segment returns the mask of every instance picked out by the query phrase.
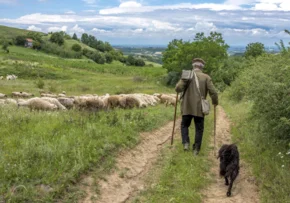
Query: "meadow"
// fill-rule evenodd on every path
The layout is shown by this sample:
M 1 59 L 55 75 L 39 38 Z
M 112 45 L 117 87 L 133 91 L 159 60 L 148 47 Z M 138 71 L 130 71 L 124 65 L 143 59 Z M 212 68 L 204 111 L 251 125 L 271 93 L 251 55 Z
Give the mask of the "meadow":
M 1 156 L 0 163 L 0 201 L 11 202 L 54 202 L 62 199 L 69 202 L 74 201 L 79 194 L 71 191 L 75 183 L 79 180 L 80 176 L 92 170 L 107 171 L 114 166 L 114 155 L 122 149 L 132 147 L 138 143 L 140 132 L 149 131 L 173 119 L 173 107 L 158 106 L 144 109 L 122 110 L 91 112 L 83 112 L 76 110 L 71 110 L 63 112 L 36 112 L 11 106 L 0 108 L 0 127 L 1 137 L 0 150 Z M 67 95 L 97 94 L 144 93 L 166 92 L 173 93 L 172 89 L 164 86 L 161 81 L 166 71 L 160 67 L 128 67 L 118 62 L 111 64 L 99 65 L 87 59 L 74 60 L 61 58 L 30 49 L 11 46 L 9 55 L 1 51 L 0 58 L 0 75 L 14 74 L 18 76 L 17 80 L 9 81 L 0 79 L 0 92 L 9 95 L 14 91 L 24 91 L 33 93 L 38 97 L 40 89 L 56 93 L 66 91 Z

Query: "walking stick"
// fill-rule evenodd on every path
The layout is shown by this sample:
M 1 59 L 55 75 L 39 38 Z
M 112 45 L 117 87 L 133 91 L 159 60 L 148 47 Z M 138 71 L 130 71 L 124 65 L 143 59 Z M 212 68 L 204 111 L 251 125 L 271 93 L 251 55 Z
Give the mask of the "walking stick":
M 174 116 L 174 121 L 172 133 L 171 140 L 171 145 L 173 145 L 174 132 L 176 120 L 177 105 L 178 101 L 178 92 L 176 95 L 175 109 Z
M 214 105 L 214 156 L 216 156 L 216 105 Z

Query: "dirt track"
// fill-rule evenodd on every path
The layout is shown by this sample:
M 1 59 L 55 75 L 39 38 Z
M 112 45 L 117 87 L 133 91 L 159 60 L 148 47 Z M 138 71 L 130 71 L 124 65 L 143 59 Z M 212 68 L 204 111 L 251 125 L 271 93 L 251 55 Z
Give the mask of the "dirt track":
M 242 160 L 240 160 L 240 171 L 239 175 L 235 181 L 233 185 L 232 192 L 232 197 L 226 197 L 227 187 L 224 183 L 224 179 L 219 177 L 218 170 L 219 172 L 219 160 L 214 157 L 212 152 L 209 157 L 213 162 L 213 167 L 211 168 L 211 172 L 214 177 L 214 181 L 207 189 L 203 191 L 204 198 L 203 202 L 206 203 L 258 203 L 259 201 L 258 187 L 256 186 L 254 177 L 250 175 L 250 172 L 246 163 Z M 223 109 L 220 106 L 217 110 L 217 117 L 216 140 L 216 144 L 217 148 L 216 151 L 216 155 L 219 148 L 222 144 L 227 144 L 231 143 L 230 126 L 230 122 L 225 113 Z M 214 142 L 212 139 L 212 147 Z
M 144 189 L 145 183 L 144 178 L 146 174 L 154 164 L 158 157 L 160 151 L 164 145 L 158 145 L 166 140 L 171 133 L 173 122 L 170 122 L 159 129 L 149 133 L 141 133 L 141 143 L 134 148 L 128 151 L 123 151 L 117 158 L 116 169 L 101 180 L 99 180 L 99 197 L 92 187 L 94 180 L 92 177 L 86 177 L 82 182 L 82 189 L 86 190 L 87 196 L 79 202 L 84 203 L 89 203 L 93 202 L 100 203 L 120 203 L 125 202 L 128 200 L 138 192 Z M 240 173 L 233 186 L 232 193 L 232 197 L 226 197 L 227 186 L 224 185 L 224 179 L 218 176 L 219 166 L 219 160 L 213 157 L 213 152 L 208 156 L 213 162 L 213 167 L 210 172 L 213 176 L 213 182 L 206 190 L 202 191 L 204 203 L 259 203 L 259 199 L 258 190 L 254 178 L 250 174 L 247 166 L 242 159 L 240 165 Z M 231 143 L 230 127 L 230 123 L 223 109 L 219 106 L 217 116 L 217 133 L 216 140 L 217 150 L 222 144 Z M 178 119 L 176 132 L 179 132 L 180 122 Z M 211 144 L 213 147 L 213 139 Z
M 160 151 L 164 145 L 159 145 L 165 141 L 170 135 L 172 131 L 173 122 L 169 122 L 169 123 L 162 127 L 152 132 L 148 133 L 141 133 L 141 143 L 131 150 L 122 152 L 117 158 L 116 169 L 109 175 L 99 182 L 100 188 L 99 187 L 101 196 L 99 198 L 94 191 L 92 191 L 93 178 L 89 177 L 82 181 L 83 183 L 83 187 L 87 194 L 86 198 L 80 202 L 87 203 L 95 202 L 100 203 L 119 203 L 124 202 L 130 198 L 134 193 L 139 191 L 143 189 L 145 184 L 143 179 L 145 175 L 149 170 L 157 159 Z M 176 131 L 178 130 L 180 121 L 177 121 L 177 126 Z

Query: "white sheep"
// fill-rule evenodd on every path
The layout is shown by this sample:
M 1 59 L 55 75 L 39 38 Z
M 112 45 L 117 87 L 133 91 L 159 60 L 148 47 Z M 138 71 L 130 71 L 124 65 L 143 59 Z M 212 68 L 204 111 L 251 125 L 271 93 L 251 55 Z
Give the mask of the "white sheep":
M 39 98 L 35 97 L 37 98 L 32 98 L 24 102 L 18 102 L 18 107 L 27 107 L 31 109 L 29 110 L 56 110 L 58 107 L 56 105 L 44 100 L 40 98 Z
M 40 97 L 48 97 L 53 98 L 57 98 L 57 95 L 54 94 L 44 93 L 39 94 L 42 96 Z
M 7 96 L 7 95 L 0 93 L 0 98 L 6 98 Z
M 18 78 L 16 75 L 12 74 L 13 75 L 8 75 L 6 76 L 6 80 L 14 80 Z
M 55 105 L 56 105 L 59 110 L 66 110 L 66 107 L 61 104 L 56 98 L 44 97 L 42 97 L 40 98 L 51 103 Z

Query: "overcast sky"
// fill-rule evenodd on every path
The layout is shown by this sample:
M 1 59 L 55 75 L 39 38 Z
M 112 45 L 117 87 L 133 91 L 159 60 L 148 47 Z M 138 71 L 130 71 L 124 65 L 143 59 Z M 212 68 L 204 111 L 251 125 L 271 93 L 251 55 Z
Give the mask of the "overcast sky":
M 216 31 L 222 33 L 224 38 L 229 45 L 246 45 L 252 42 L 259 42 L 263 43 L 267 46 L 272 46 L 282 38 L 285 42 L 290 42 L 290 35 L 284 34 L 284 29 L 290 30 L 290 0 L 60 0 L 0 0 L 0 24 L 15 27 L 43 32 L 58 31 L 62 30 L 70 34 L 76 33 L 79 36 L 85 32 L 93 35 L 102 40 L 107 41 L 114 45 L 118 44 L 151 45 L 166 45 L 173 39 L 177 39 L 192 40 L 197 32 L 203 32 L 207 34 L 211 31 Z

